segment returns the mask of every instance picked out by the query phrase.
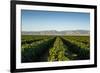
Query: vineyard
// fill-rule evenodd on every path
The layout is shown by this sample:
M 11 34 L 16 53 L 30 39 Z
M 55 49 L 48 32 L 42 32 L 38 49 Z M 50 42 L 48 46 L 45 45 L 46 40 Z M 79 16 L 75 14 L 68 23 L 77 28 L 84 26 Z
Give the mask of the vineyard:
M 40 35 L 42 36 L 36 35 L 37 36 L 33 35 L 35 36 L 31 35 L 22 35 L 21 42 L 21 62 L 25 62 L 23 63 L 30 62 L 43 62 L 62 61 L 77 60 L 85 60 L 90 58 L 90 37 L 88 36 L 44 36 Z

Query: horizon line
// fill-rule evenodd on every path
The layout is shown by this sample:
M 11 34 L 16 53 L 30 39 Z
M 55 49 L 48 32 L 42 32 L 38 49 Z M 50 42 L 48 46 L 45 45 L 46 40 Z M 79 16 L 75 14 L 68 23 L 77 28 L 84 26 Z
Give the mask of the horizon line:
M 39 31 L 59 31 L 57 32 L 64 31 L 89 31 L 91 30 L 80 29 L 78 30 L 59 30 L 61 31 L 57 30 L 35 30 L 36 32 Z M 21 30 L 24 31 L 28 31 L 26 30 Z M 35 31 L 33 30 L 28 30 L 31 31 Z

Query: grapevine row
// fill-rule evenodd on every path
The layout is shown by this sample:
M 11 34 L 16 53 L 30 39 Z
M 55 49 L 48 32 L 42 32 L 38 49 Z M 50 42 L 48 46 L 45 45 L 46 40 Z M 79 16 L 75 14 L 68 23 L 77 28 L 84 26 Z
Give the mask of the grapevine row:
M 50 49 L 49 54 L 48 61 L 62 61 L 69 60 L 67 57 L 66 58 L 64 52 L 65 54 L 65 48 L 62 41 L 59 37 L 57 37 L 52 48 Z
M 77 58 L 75 59 L 89 59 L 90 57 L 90 51 L 88 47 L 82 44 L 81 43 L 74 40 L 70 40 L 66 38 L 61 38 L 63 42 L 68 48 L 68 50 L 72 52 L 73 53 L 77 54 Z
M 55 40 L 55 36 L 54 38 L 52 38 L 44 40 L 37 44 L 33 45 L 23 48 L 22 52 L 21 56 L 22 54 L 22 62 L 35 62 L 36 60 L 36 62 L 41 60 L 42 55 L 49 50 L 49 49 L 52 45 Z

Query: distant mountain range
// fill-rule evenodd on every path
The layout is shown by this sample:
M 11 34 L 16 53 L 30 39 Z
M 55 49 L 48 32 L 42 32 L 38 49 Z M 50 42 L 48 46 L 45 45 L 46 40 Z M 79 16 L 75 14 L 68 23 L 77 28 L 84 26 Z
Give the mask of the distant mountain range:
M 70 30 L 60 31 L 52 30 L 49 30 L 45 31 L 22 31 L 22 35 L 89 35 L 90 33 L 90 31 L 88 30 Z

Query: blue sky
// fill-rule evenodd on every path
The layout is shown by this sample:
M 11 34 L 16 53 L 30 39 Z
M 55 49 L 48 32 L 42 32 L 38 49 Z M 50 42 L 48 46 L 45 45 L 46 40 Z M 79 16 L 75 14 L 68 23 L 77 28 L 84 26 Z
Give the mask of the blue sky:
M 28 10 L 21 10 L 21 19 L 22 31 L 37 31 L 52 30 L 60 31 L 67 30 L 89 30 L 90 28 L 90 14 L 88 13 L 70 12 L 64 12 L 48 11 L 44 11 Z

